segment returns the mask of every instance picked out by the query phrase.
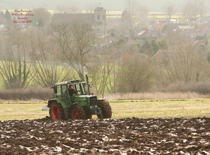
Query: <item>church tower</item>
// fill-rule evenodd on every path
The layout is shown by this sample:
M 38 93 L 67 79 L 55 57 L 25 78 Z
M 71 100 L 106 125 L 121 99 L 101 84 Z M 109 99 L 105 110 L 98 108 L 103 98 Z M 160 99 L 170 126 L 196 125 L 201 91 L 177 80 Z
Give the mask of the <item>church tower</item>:
M 95 20 L 94 28 L 96 29 L 97 35 L 102 36 L 100 35 L 105 35 L 106 18 L 106 10 L 102 7 L 99 5 L 99 7 L 97 7 L 94 11 L 94 22 Z

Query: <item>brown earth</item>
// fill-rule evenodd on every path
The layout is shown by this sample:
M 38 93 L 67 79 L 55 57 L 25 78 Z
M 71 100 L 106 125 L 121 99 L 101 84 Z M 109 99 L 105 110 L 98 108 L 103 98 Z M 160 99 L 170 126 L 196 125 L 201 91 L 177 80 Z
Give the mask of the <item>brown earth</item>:
M 66 121 L 52 121 L 47 118 L 46 119 L 32 120 L 24 120 L 0 121 L 0 154 L 77 154 L 125 154 L 184 154 L 188 153 L 191 154 L 210 154 L 210 118 L 192 118 L 188 119 L 182 118 L 176 118 L 168 119 L 154 118 L 148 119 L 132 118 L 105 120 L 78 120 L 74 121 L 70 120 Z

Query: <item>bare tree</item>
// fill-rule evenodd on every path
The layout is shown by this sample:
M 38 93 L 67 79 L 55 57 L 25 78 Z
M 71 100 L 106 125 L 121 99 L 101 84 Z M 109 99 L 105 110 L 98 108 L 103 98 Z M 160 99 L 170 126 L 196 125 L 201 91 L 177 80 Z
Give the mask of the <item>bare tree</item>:
M 194 15 L 195 19 L 196 18 L 198 14 L 201 18 L 206 12 L 207 10 L 207 8 L 204 0 L 195 0 L 193 1 L 194 7 L 194 11 L 193 9 Z
M 134 21 L 136 26 L 142 29 L 147 29 L 149 24 L 148 16 L 148 12 L 149 12 L 147 7 L 139 5 L 136 7 L 136 9 L 134 14 L 135 18 Z
M 112 86 L 113 79 L 111 78 L 112 74 L 111 73 L 114 69 L 114 65 L 108 62 L 105 62 L 103 61 L 99 63 L 93 63 L 88 69 L 88 74 L 91 79 L 91 83 L 92 85 L 95 89 L 97 94 L 102 94 L 103 97 L 105 93 L 105 92 L 109 92 L 109 93 L 113 92 L 112 87 L 109 86 L 111 85 Z
M 190 18 L 195 17 L 193 18 L 197 19 L 197 16 L 201 16 L 200 17 L 204 15 L 206 12 L 207 8 L 205 4 L 205 1 L 203 0 L 188 0 L 185 4 L 183 8 L 183 14 L 184 14 L 186 18 Z
M 120 27 L 121 31 L 122 32 L 120 32 L 122 37 L 124 37 L 128 36 L 128 33 L 130 29 L 132 29 L 134 24 L 133 23 L 132 15 L 129 11 L 125 10 L 122 14 Z
M 71 6 L 62 5 L 58 5 L 56 8 L 57 12 L 60 13 L 76 13 L 80 12 L 79 8 L 78 7 L 73 5 Z
M 135 0 L 127 0 L 125 4 L 126 5 L 125 9 L 122 14 L 121 19 L 121 23 L 119 28 L 121 32 L 119 33 L 121 33 L 121 37 L 125 37 L 128 36 L 129 30 L 133 29 L 133 28 L 135 24 L 135 22 L 133 18 L 135 11 L 137 3 L 137 1 Z
M 136 0 L 127 0 L 125 4 L 126 4 L 126 8 L 124 12 L 122 14 L 122 19 L 124 26 L 125 24 L 127 29 L 127 26 L 130 30 L 133 26 L 134 24 L 133 16 L 135 16 L 137 4 L 138 4 Z
M 137 5 L 138 7 L 138 2 L 135 0 L 127 0 L 126 3 L 126 9 L 129 13 L 133 15 L 135 13 L 136 9 Z
M 88 67 L 88 74 L 91 80 L 91 83 L 93 87 L 96 91 L 96 93 L 101 94 L 102 94 L 103 97 L 105 93 L 112 93 L 116 91 L 115 86 L 116 82 L 115 84 L 116 73 L 115 71 L 116 65 L 116 59 L 114 58 L 115 52 L 111 49 L 107 47 L 103 47 L 102 51 L 103 55 L 102 53 L 98 58 L 93 60 Z
M 56 11 L 59 13 L 67 13 L 68 7 L 65 5 L 59 5 L 56 7 Z
M 30 78 L 32 74 L 31 70 L 31 66 L 27 61 L 27 54 L 26 41 L 27 39 L 25 35 L 21 30 L 18 25 L 12 25 L 8 26 L 4 36 L 3 35 L 2 42 L 2 52 L 0 64 L 0 76 L 2 77 L 5 88 L 23 88 L 28 86 L 30 82 Z
M 165 60 L 163 69 L 165 73 L 163 73 L 170 82 L 176 82 L 178 81 L 186 83 L 193 82 L 201 81 L 205 80 L 206 75 L 207 71 L 206 69 L 207 64 L 207 60 L 204 59 L 203 56 L 195 52 L 195 49 L 192 43 L 191 39 L 182 36 L 182 37 L 177 40 L 170 53 L 168 53 L 168 58 Z
M 134 28 L 134 27 L 138 27 L 142 29 L 148 28 L 148 8 L 139 4 L 136 0 L 127 0 L 126 3 L 126 9 L 122 14 L 122 20 L 123 30 L 126 31 L 127 31 Z
M 170 19 L 171 17 L 174 12 L 175 14 L 175 9 L 174 4 L 169 4 L 165 6 L 165 11 L 169 17 Z
M 55 42 L 53 42 L 52 38 L 48 35 L 42 30 L 38 30 L 35 28 L 30 31 L 29 50 L 31 58 L 31 63 L 33 66 L 33 70 L 34 74 L 33 78 L 33 82 L 37 85 L 45 87 L 49 87 L 60 81 L 69 80 L 69 73 L 70 71 L 69 66 L 64 66 L 60 63 L 58 62 L 57 58 L 59 53 L 57 52 L 59 51 L 58 46 Z M 72 74 L 70 75 L 73 75 L 73 71 Z
M 138 53 L 132 55 L 128 53 L 125 53 L 120 62 L 120 64 L 118 70 L 118 75 L 117 79 L 119 92 L 125 92 L 123 93 L 132 92 L 137 92 L 146 91 L 150 90 L 153 84 L 153 68 L 147 58 L 144 58 Z
M 78 7 L 74 6 L 70 6 L 68 7 L 69 13 L 79 13 L 80 11 Z
M 60 46 L 62 57 L 63 55 L 63 61 L 67 61 L 70 66 L 74 68 L 74 69 L 82 80 L 84 80 L 84 76 L 85 68 L 87 65 L 88 60 L 87 55 L 91 50 L 95 40 L 95 34 L 93 30 L 90 25 L 89 25 L 83 21 L 77 20 L 75 20 L 70 23 L 61 23 L 61 24 L 54 27 L 54 33 L 52 34 L 57 41 Z
M 36 25 L 44 26 L 48 25 L 51 21 L 52 20 L 52 16 L 46 9 L 42 8 L 35 8 L 37 9 L 33 9 L 32 12 L 32 13 L 35 15 L 31 17 L 32 21 L 33 24 Z
M 97 3 L 93 3 L 93 4 L 88 5 L 85 10 L 88 12 L 86 13 L 93 13 L 94 11 L 98 6 L 98 4 Z

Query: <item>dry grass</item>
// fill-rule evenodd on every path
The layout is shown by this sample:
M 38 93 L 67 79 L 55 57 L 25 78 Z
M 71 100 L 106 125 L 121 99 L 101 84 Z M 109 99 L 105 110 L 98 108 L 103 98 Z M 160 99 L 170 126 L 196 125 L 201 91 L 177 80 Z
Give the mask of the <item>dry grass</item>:
M 41 100 L 46 100 L 52 98 L 53 98 L 53 89 L 47 88 L 37 88 L 33 89 L 27 88 L 25 89 L 18 89 L 0 90 L 0 99 L 5 100 L 30 100 L 34 99 Z
M 131 100 L 109 100 L 113 113 L 112 118 L 127 118 L 131 117 L 148 118 L 157 118 L 186 117 L 210 117 L 210 104 L 209 106 L 210 99 L 205 98 L 177 99 L 155 99 L 151 99 Z M 49 116 L 49 112 L 40 110 L 47 105 L 47 101 L 33 100 L 31 101 L 0 101 L 0 120 L 17 120 L 32 119 L 43 118 Z M 97 119 L 97 115 L 92 118 Z
M 48 100 L 40 100 L 36 99 L 26 100 L 4 100 L 0 99 L 0 105 L 3 104 L 47 104 Z
M 186 84 L 182 82 L 178 82 L 172 83 L 166 88 L 166 92 L 195 92 L 201 94 L 210 94 L 210 82 L 208 81 L 204 82 L 190 82 Z
M 166 99 L 156 100 L 152 99 L 134 100 L 122 100 L 124 101 L 118 100 L 111 100 L 109 101 L 111 105 L 113 113 L 112 119 L 113 118 L 125 118 L 129 117 L 150 118 L 162 118 L 183 117 L 187 118 L 196 117 L 209 117 L 210 115 L 210 104 L 209 106 L 210 99 L 204 99 L 200 98 L 198 99 Z M 93 118 L 95 119 L 98 117 L 94 116 Z
M 46 103 L 44 103 L 43 101 L 39 103 L 37 102 L 31 102 L 34 104 L 30 104 L 25 102 L 23 103 L 9 102 L 9 104 L 5 103 L 4 104 L 0 104 L 0 120 L 19 120 L 30 119 L 34 119 L 43 118 L 49 115 L 49 113 L 48 111 L 44 111 L 40 110 L 45 106 L 46 106 Z
M 174 93 L 166 92 L 157 92 L 153 93 L 136 93 L 120 94 L 108 94 L 104 96 L 104 98 L 112 100 L 133 100 L 150 99 L 181 99 L 186 98 L 184 99 L 199 98 L 204 98 L 208 97 L 208 95 L 204 95 L 192 92 L 184 92 L 186 93 L 180 92 L 172 92 Z M 100 94 L 99 97 L 102 97 Z

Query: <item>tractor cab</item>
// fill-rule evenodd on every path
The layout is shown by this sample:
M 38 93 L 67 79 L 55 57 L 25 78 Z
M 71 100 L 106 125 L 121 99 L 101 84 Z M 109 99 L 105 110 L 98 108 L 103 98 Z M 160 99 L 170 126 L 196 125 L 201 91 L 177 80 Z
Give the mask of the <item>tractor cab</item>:
M 68 81 L 55 84 L 54 89 L 56 89 L 56 86 L 66 85 L 67 87 L 67 88 L 64 86 L 62 86 L 63 90 L 65 90 L 65 88 L 69 91 L 70 86 L 71 88 L 75 93 L 73 94 L 80 95 L 87 95 L 85 88 L 86 82 L 84 81 L 78 80 L 74 80 L 72 81 Z

